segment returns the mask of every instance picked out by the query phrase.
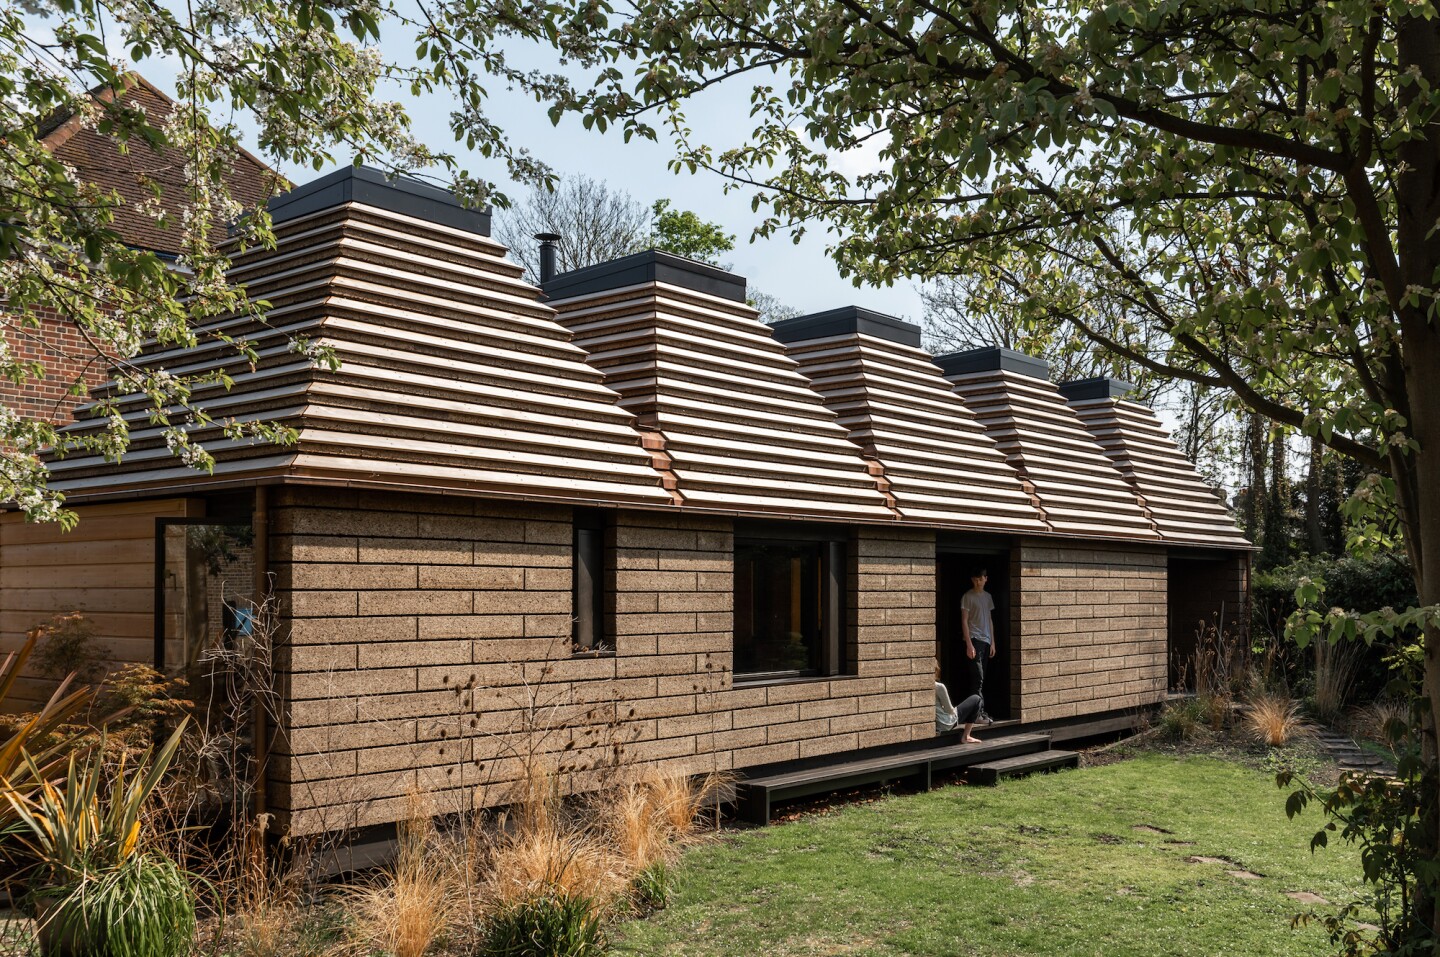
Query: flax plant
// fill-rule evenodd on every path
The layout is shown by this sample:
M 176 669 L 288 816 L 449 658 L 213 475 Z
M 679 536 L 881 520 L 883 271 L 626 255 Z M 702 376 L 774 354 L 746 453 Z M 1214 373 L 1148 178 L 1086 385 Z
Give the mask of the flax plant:
M 167 957 L 188 952 L 195 925 L 194 905 L 188 879 L 173 862 L 148 848 L 145 825 L 148 805 L 180 746 L 186 723 L 184 719 L 157 752 L 147 751 L 129 768 L 123 753 L 115 769 L 107 774 L 103 733 L 97 747 L 84 757 L 71 753 L 63 785 L 47 780 L 33 758 L 26 754 L 22 761 L 30 777 L 43 781 L 36 793 L 27 796 L 5 785 L 4 795 L 20 826 L 20 842 L 35 860 L 27 902 L 39 922 L 42 949 L 47 955 L 92 954 L 113 957 Z

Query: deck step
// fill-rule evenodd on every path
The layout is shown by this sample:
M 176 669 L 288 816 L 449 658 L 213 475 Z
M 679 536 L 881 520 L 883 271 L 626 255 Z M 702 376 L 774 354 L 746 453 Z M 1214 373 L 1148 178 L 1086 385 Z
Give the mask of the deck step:
M 817 795 L 852 787 L 902 780 L 912 781 L 922 789 L 929 789 L 934 772 L 969 766 L 985 760 L 995 760 L 1042 751 L 1049 746 L 1049 735 L 1032 733 L 993 737 L 978 744 L 945 743 L 928 748 L 847 760 L 838 754 L 833 762 L 801 768 L 780 768 L 742 778 L 736 785 L 737 809 L 741 817 L 757 824 L 768 823 L 773 802 Z
M 1054 749 L 1014 756 L 994 761 L 973 765 L 967 768 L 966 778 L 973 783 L 992 785 L 1003 779 L 1022 776 L 1038 772 L 1077 767 L 1079 756 L 1076 752 Z

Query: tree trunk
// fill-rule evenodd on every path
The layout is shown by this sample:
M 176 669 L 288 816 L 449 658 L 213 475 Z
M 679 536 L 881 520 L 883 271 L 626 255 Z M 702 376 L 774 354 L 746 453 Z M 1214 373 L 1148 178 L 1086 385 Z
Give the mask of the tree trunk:
M 1249 457 L 1249 486 L 1245 511 L 1246 530 L 1254 543 L 1259 544 L 1261 540 L 1260 518 L 1267 499 L 1266 490 L 1265 419 L 1258 413 L 1251 412 L 1249 419 L 1247 442 Z
M 1318 436 L 1313 436 L 1310 442 L 1310 452 L 1306 482 L 1306 494 L 1305 521 L 1311 554 L 1318 556 L 1326 553 L 1326 543 L 1321 521 L 1320 503 L 1323 463 L 1323 444 Z
M 1419 303 L 1400 303 L 1407 289 L 1432 290 L 1440 277 L 1440 233 L 1434 226 L 1440 219 L 1440 118 L 1432 114 L 1421 135 L 1412 137 L 1398 148 L 1403 163 L 1396 177 L 1396 243 L 1399 277 L 1389 295 L 1398 315 L 1404 343 L 1403 368 L 1410 433 L 1420 448 L 1410 454 L 1391 456 L 1420 603 L 1424 606 L 1440 605 L 1440 504 L 1434 492 L 1440 488 L 1440 335 L 1429 315 L 1434 305 L 1424 296 Z M 1425 629 L 1424 690 L 1431 710 L 1423 733 L 1427 769 L 1424 814 L 1426 849 L 1432 861 L 1440 857 L 1440 785 L 1437 781 L 1436 715 L 1440 715 L 1440 629 L 1432 626 Z M 1440 84 L 1440 21 L 1417 18 L 1403 18 L 1397 26 L 1398 70 L 1416 69 L 1431 90 Z M 1417 902 L 1417 917 L 1440 929 L 1440 899 L 1433 886 L 1420 888 L 1424 896 Z M 1401 92 L 1402 103 L 1410 105 L 1420 85 L 1416 83 Z

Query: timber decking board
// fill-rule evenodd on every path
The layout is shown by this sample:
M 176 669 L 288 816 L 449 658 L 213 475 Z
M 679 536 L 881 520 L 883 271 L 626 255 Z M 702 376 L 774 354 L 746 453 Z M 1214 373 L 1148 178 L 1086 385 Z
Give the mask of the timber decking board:
M 997 784 L 1002 778 L 1015 777 L 1037 772 L 1078 767 L 1079 755 L 1075 752 L 1060 750 L 1049 750 L 1035 753 L 1018 755 L 994 761 L 971 765 L 966 770 L 967 779 L 982 784 Z
M 934 771 L 969 766 L 988 755 L 1042 752 L 1050 744 L 1047 734 L 1014 734 L 985 740 L 978 744 L 952 744 L 846 761 L 836 761 L 789 771 L 782 770 L 741 778 L 737 783 L 737 802 L 742 816 L 755 823 L 768 823 L 773 801 L 804 797 L 865 784 L 915 777 L 928 789 Z

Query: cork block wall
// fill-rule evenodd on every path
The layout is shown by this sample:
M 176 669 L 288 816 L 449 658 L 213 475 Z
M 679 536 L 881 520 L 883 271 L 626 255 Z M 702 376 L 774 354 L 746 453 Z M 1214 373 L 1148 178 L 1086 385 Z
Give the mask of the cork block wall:
M 567 507 L 415 495 L 300 489 L 278 491 L 272 504 L 272 571 L 289 635 L 278 657 L 284 716 L 271 767 L 270 800 L 296 834 L 396 821 L 417 791 L 438 814 L 507 802 L 528 759 L 562 773 L 565 787 L 582 790 L 609 766 L 665 763 L 691 771 L 738 768 L 915 739 L 933 734 L 934 542 L 930 533 L 895 529 L 855 529 L 849 547 L 846 674 L 822 679 L 737 685 L 731 672 L 733 632 L 733 539 L 730 519 L 618 510 L 607 528 L 607 632 L 613 653 L 574 655 L 570 649 L 572 517 Z
M 1012 555 L 1012 634 L 1017 635 L 1021 666 L 1013 687 L 1017 693 L 1021 720 L 1043 721 L 1138 707 L 1163 699 L 1167 678 L 1167 557 L 1164 549 L 1154 548 L 1023 541 Z

